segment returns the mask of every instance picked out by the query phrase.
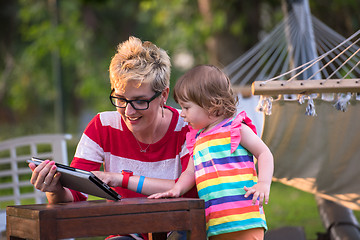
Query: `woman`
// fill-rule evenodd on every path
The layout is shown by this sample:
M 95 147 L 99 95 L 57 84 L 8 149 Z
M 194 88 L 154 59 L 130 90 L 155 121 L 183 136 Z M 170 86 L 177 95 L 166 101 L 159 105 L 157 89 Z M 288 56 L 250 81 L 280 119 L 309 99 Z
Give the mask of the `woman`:
M 139 38 L 131 37 L 126 41 L 118 45 L 117 52 L 112 59 L 109 69 L 111 86 L 110 99 L 117 111 L 103 112 L 96 115 L 86 128 L 79 143 L 71 166 L 85 170 L 94 172 L 98 177 L 111 186 L 123 197 L 139 197 L 171 189 L 174 185 L 175 181 L 186 168 L 189 160 L 189 155 L 185 145 L 185 140 L 188 127 L 179 114 L 178 110 L 165 105 L 169 95 L 170 69 L 170 59 L 166 52 L 150 42 L 142 42 Z M 53 161 L 46 161 L 35 168 L 35 164 L 28 164 L 33 171 L 31 182 L 38 189 L 45 192 L 49 202 L 55 203 L 87 200 L 87 195 L 63 187 L 59 181 L 59 176 L 56 172 L 56 167 Z M 197 197 L 196 190 L 194 189 L 185 196 L 190 197 Z M 99 171 L 102 164 L 105 172 Z

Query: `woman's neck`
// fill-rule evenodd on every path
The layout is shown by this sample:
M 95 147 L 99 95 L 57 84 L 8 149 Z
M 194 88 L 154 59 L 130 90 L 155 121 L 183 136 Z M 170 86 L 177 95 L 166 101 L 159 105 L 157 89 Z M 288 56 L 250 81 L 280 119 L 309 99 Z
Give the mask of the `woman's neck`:
M 163 138 L 167 131 L 169 127 L 171 120 L 172 116 L 172 112 L 168 109 L 164 108 L 164 117 L 161 116 L 163 115 L 159 115 L 158 114 L 159 118 L 155 120 L 154 127 L 145 132 L 139 133 L 133 133 L 134 137 L 139 141 L 146 144 L 152 144 L 158 141 Z

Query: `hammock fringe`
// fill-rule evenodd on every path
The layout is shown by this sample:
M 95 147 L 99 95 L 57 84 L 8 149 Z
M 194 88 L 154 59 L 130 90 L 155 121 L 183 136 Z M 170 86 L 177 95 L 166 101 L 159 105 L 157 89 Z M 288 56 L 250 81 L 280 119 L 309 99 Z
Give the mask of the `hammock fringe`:
M 261 95 L 260 98 L 259 102 L 256 108 L 256 111 L 260 112 L 264 112 L 267 115 L 271 115 L 272 106 L 273 98 L 271 97 Z
M 337 95 L 338 97 L 338 98 L 336 102 L 333 106 L 338 110 L 343 111 L 341 112 L 345 112 L 347 111 L 347 107 L 350 103 L 349 102 L 351 98 L 351 93 L 346 93 L 348 94 L 342 93 Z

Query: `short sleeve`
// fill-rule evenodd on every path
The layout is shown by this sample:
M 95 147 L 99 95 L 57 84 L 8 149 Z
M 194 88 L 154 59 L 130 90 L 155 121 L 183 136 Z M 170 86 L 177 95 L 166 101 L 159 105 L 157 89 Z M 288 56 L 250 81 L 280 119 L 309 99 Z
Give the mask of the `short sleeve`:
M 195 139 L 198 132 L 198 130 L 194 129 L 190 126 L 189 127 L 189 131 L 186 135 L 186 140 L 187 148 L 189 151 L 190 156 L 192 156 L 196 139 Z
M 247 117 L 247 115 L 245 111 L 243 111 L 239 113 L 232 122 L 231 125 L 230 131 L 231 137 L 231 153 L 233 153 L 237 148 L 240 143 L 241 139 L 240 131 L 241 129 L 241 124 L 243 123 L 245 124 L 252 129 L 255 134 L 257 134 L 256 128 L 254 124 L 252 123 L 251 119 Z

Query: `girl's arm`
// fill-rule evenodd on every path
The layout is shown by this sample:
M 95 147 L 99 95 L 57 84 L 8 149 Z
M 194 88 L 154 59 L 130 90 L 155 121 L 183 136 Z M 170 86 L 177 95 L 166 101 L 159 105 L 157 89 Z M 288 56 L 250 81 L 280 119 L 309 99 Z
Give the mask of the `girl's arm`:
M 246 124 L 242 124 L 241 131 L 241 139 L 240 144 L 253 154 L 258 161 L 258 183 L 250 188 L 244 187 L 246 192 L 245 197 L 247 197 L 252 194 L 254 194 L 253 199 L 253 205 L 259 197 L 259 205 L 262 207 L 263 203 L 267 204 L 269 200 L 270 189 L 274 168 L 273 156 L 270 150 L 267 146 Z
M 191 158 L 186 169 L 180 176 L 178 180 L 174 186 L 169 190 L 165 192 L 157 193 L 151 195 L 147 198 L 155 198 L 174 197 L 178 197 L 182 195 L 191 189 L 195 184 L 194 163 L 192 159 L 193 158 Z

